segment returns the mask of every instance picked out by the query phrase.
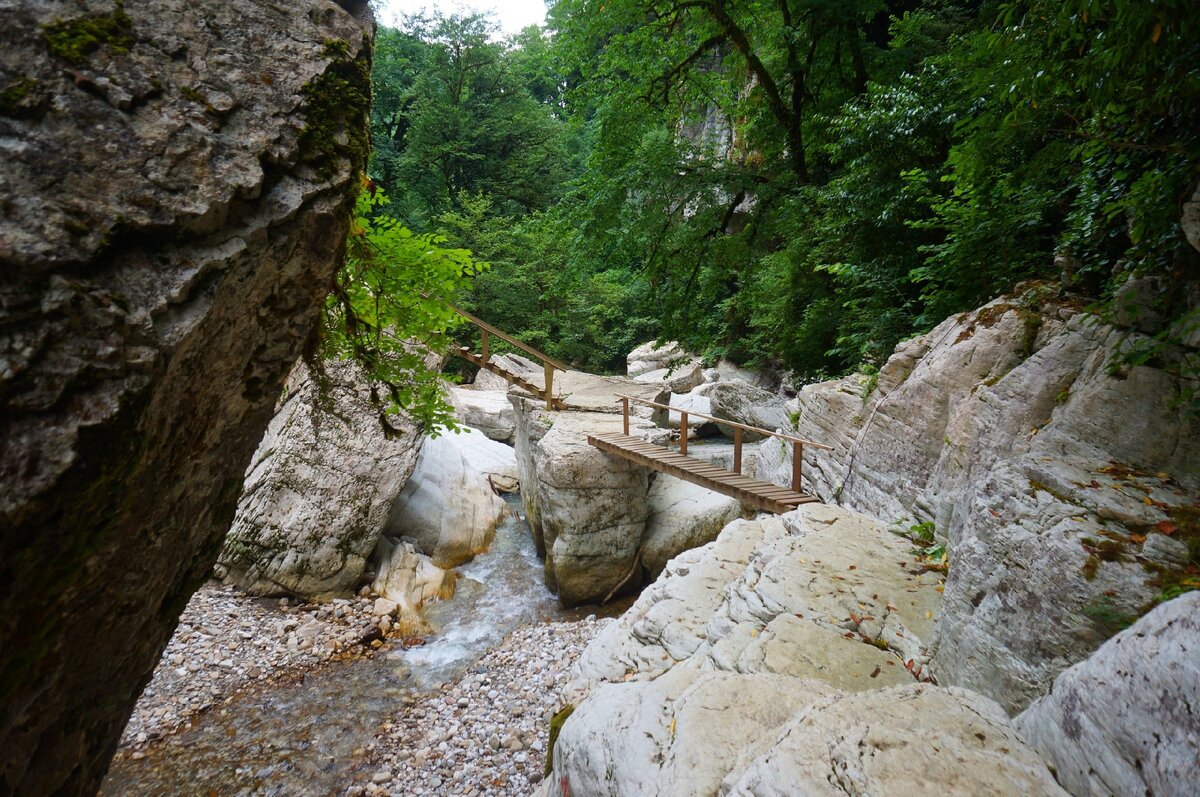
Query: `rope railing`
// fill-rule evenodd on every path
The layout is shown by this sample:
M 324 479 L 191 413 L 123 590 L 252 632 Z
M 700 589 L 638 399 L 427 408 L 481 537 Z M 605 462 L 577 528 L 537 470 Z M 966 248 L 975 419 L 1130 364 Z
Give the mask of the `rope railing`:
M 689 410 L 685 410 L 634 396 L 618 394 L 616 398 L 621 401 L 623 418 L 623 434 L 630 435 L 629 406 L 631 401 L 658 409 L 680 413 L 680 454 L 687 457 L 688 441 L 688 417 L 698 417 L 733 429 L 734 457 L 732 472 L 740 475 L 742 467 L 742 445 L 744 432 L 750 432 L 791 442 L 793 446 L 793 467 L 791 488 L 793 492 L 800 493 L 803 458 L 803 449 L 805 445 L 824 450 L 835 450 L 831 446 L 766 429 L 719 418 L 706 414 Z

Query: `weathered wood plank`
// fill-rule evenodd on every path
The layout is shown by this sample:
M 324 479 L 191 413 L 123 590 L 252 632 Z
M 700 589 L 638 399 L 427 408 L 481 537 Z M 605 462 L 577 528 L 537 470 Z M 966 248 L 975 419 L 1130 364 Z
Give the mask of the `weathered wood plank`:
M 725 494 L 766 511 L 779 514 L 790 510 L 796 505 L 818 501 L 815 497 L 793 492 L 777 485 L 752 479 L 717 468 L 711 464 L 625 434 L 617 433 L 603 433 L 587 437 L 589 443 L 607 452 L 641 465 Z

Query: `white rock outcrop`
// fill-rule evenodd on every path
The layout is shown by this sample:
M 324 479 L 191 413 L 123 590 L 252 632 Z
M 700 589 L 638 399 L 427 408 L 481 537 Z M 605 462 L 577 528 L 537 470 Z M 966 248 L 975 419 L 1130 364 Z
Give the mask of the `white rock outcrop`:
M 543 792 L 548 795 L 759 795 L 917 794 L 932 781 L 947 793 L 959 795 L 1064 795 L 1044 764 L 1014 730 L 1000 707 L 982 695 L 917 682 L 938 605 L 937 576 L 912 569 L 907 544 L 864 516 L 837 508 L 809 505 L 783 516 L 731 522 L 714 542 L 673 558 L 662 575 L 622 617 L 602 630 L 572 669 L 574 710 L 563 725 L 553 752 L 553 772 Z
M 316 600 L 353 592 L 380 537 L 388 512 L 416 464 L 421 437 L 419 428 L 401 418 L 391 420 L 403 433 L 397 438 L 386 437 L 359 368 L 349 363 L 326 362 L 327 377 L 319 388 L 302 362 L 297 364 L 288 380 L 287 391 L 250 464 L 235 517 L 222 551 L 217 571 L 228 581 L 256 595 L 290 594 Z
M 1183 797 L 1194 794 L 1200 777 L 1200 650 L 1200 592 L 1191 592 L 1160 606 L 1100 647 L 1091 657 L 1060 674 L 1049 691 L 1014 720 L 1017 728 L 1054 768 L 1059 782 L 1077 797 L 1153 794 L 1157 797 Z
M 1164 559 L 1160 544 L 1143 549 L 1152 531 L 1193 511 L 1200 488 L 1200 426 L 1177 399 L 1183 386 L 1169 369 L 1122 364 L 1121 352 L 1138 343 L 1138 334 L 1106 325 L 1036 285 L 1019 296 L 1003 297 L 976 311 L 952 317 L 927 334 L 902 343 L 879 374 L 876 385 L 861 375 L 801 389 L 797 435 L 833 446 L 833 452 L 805 449 L 805 488 L 822 498 L 900 525 L 929 521 L 951 550 L 943 619 L 933 643 L 933 666 L 941 683 L 971 687 L 1016 712 L 1045 691 L 1060 671 L 1087 656 L 1117 628 L 1111 619 L 1134 616 L 1157 593 Z M 790 481 L 791 451 L 768 442 L 761 447 L 760 474 L 783 486 Z
M 649 472 L 623 459 L 611 457 L 587 442 L 588 434 L 620 431 L 623 419 L 617 414 L 593 412 L 546 412 L 527 400 L 514 398 L 518 421 L 517 453 L 523 501 L 539 553 L 545 557 L 545 579 L 565 606 L 603 598 L 632 572 L 649 511 L 648 500 Z M 666 434 L 647 422 L 631 418 L 631 432 L 648 436 Z
M 744 506 L 737 500 L 708 489 L 665 474 L 657 474 L 647 496 L 649 512 L 642 542 L 642 564 L 654 578 L 661 572 L 669 559 L 687 550 L 698 547 L 714 540 L 724 527 L 735 519 L 753 514 L 753 509 Z
M 494 355 L 489 358 L 495 365 L 513 374 L 527 378 L 531 377 L 541 379 L 543 372 L 543 368 L 540 364 L 521 355 L 515 354 Z M 482 391 L 497 391 L 506 392 L 510 387 L 509 383 L 502 377 L 485 369 L 480 369 L 473 382 L 474 389 Z
M 659 384 L 674 393 L 686 393 L 704 383 L 705 379 L 702 366 L 699 360 L 694 360 L 690 362 L 667 368 L 657 369 L 638 374 L 633 379 L 638 382 L 650 384 Z
M 462 387 L 451 387 L 448 393 L 449 403 L 453 406 L 457 420 L 463 425 L 477 429 L 493 440 L 511 444 L 515 438 L 515 420 L 513 408 L 508 399 L 506 390 L 487 390 Z
M 506 504 L 497 495 L 484 468 L 507 467 L 505 478 L 510 478 L 515 470 L 515 457 L 505 466 L 502 459 L 513 450 L 489 439 L 480 431 L 468 429 L 461 433 L 447 432 L 424 440 L 415 469 L 392 505 L 385 527 L 387 535 L 412 541 L 418 550 L 429 555 L 440 567 L 451 567 L 469 560 L 488 548 L 498 523 L 506 511 Z
M 833 695 L 813 702 L 792 718 L 772 742 L 747 764 L 742 758 L 724 782 L 721 794 L 742 797 L 789 797 L 793 795 L 840 797 L 848 794 L 917 795 L 930 792 L 961 797 L 1009 797 L 1013 795 L 1068 797 L 1035 751 L 1023 741 L 996 702 L 967 690 L 916 684 L 863 692 Z
M 940 577 L 912 565 L 909 543 L 863 515 L 838 508 L 811 504 L 779 517 L 734 521 L 725 527 L 714 542 L 677 555 L 624 615 L 604 629 L 578 661 L 572 675 L 583 692 L 600 682 L 652 678 L 688 659 L 700 666 L 735 672 L 772 672 L 825 681 L 840 689 L 862 689 L 912 681 L 928 662 L 926 649 L 940 605 Z
M 627 355 L 627 376 L 634 378 L 650 372 L 670 369 L 685 363 L 690 363 L 698 359 L 686 351 L 676 342 L 667 342 L 658 346 L 653 340 L 637 347 Z

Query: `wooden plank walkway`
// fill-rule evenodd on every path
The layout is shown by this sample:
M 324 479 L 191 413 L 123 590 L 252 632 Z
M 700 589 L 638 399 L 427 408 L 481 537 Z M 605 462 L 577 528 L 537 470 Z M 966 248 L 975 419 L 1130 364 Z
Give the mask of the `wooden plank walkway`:
M 589 444 L 639 465 L 662 472 L 732 497 L 767 512 L 778 514 L 793 510 L 797 505 L 819 501 L 816 497 L 799 493 L 770 483 L 756 480 L 719 468 L 705 461 L 678 453 L 666 447 L 649 443 L 639 438 L 620 433 L 603 433 L 588 436 Z

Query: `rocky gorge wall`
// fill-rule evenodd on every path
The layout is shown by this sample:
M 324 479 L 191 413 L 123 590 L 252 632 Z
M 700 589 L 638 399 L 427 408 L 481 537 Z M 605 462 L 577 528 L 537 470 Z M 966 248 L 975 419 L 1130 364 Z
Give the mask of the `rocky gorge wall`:
M 1154 364 L 1122 364 L 1121 353 L 1140 342 L 1141 333 L 1108 325 L 1043 285 L 950 318 L 929 333 L 900 344 L 875 383 L 861 375 L 804 387 L 797 398 L 797 433 L 834 446 L 833 452 L 805 451 L 806 486 L 822 498 L 902 526 L 928 521 L 950 550 L 945 608 L 932 643 L 932 664 L 940 682 L 975 688 L 1015 712 L 1046 691 L 1060 671 L 1085 657 L 1123 625 L 1133 621 L 1194 571 L 1200 550 L 1195 519 L 1200 508 L 1200 426 L 1181 400 L 1186 386 L 1171 368 Z M 791 476 L 790 454 L 766 444 L 759 471 L 782 485 Z M 1196 356 L 1182 349 L 1174 357 Z
M 245 469 L 280 394 L 285 376 L 312 332 L 333 272 L 341 261 L 353 195 L 365 156 L 371 18 L 364 2 L 271 4 L 234 0 L 89 2 L 20 2 L 6 6 L 0 64 L 0 366 L 0 707 L 0 793 L 25 795 L 91 794 L 99 783 L 135 700 L 153 669 L 186 602 L 211 568 L 233 514 Z

